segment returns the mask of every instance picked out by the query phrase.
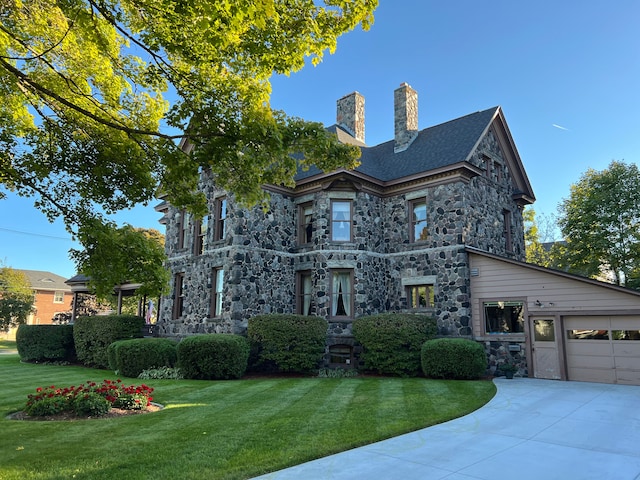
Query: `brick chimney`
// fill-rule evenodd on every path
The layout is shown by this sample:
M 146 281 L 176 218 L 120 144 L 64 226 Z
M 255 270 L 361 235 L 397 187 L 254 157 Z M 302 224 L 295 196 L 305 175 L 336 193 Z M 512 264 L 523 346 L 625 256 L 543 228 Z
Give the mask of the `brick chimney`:
M 364 143 L 365 139 L 364 97 L 356 91 L 343 97 L 337 101 L 337 118 L 336 123 L 345 130 L 357 140 Z
M 394 152 L 398 153 L 406 150 L 418 135 L 418 97 L 417 93 L 411 86 L 406 83 L 402 83 L 399 88 L 394 91 L 394 123 L 395 137 Z

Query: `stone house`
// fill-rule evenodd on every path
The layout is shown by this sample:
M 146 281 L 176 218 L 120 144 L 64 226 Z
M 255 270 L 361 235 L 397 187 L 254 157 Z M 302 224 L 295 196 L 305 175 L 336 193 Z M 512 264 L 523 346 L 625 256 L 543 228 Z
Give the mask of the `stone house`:
M 297 175 L 295 188 L 264 185 L 272 198 L 267 212 L 258 207 L 249 210 L 236 207 L 233 196 L 217 188 L 213 179 L 202 173 L 201 186 L 209 201 L 210 214 L 199 222 L 165 202 L 157 207 L 166 226 L 166 247 L 173 279 L 171 293 L 161 302 L 158 324 L 160 336 L 182 336 L 201 333 L 245 333 L 249 317 L 265 313 L 296 313 L 322 316 L 329 322 L 327 361 L 333 365 L 349 365 L 356 361 L 351 326 L 354 317 L 384 312 L 425 312 L 436 316 L 440 335 L 472 337 L 471 272 L 467 247 L 519 262 L 525 257 L 522 209 L 536 200 L 500 106 L 481 111 L 418 131 L 418 93 L 405 83 L 394 91 L 394 139 L 375 146 L 365 145 L 364 98 L 357 91 L 337 101 L 337 123 L 329 128 L 343 142 L 358 145 L 362 150 L 361 165 L 354 170 L 320 171 L 313 168 Z M 508 319 L 497 305 L 488 313 L 494 333 L 507 334 L 523 330 L 521 310 L 510 306 Z

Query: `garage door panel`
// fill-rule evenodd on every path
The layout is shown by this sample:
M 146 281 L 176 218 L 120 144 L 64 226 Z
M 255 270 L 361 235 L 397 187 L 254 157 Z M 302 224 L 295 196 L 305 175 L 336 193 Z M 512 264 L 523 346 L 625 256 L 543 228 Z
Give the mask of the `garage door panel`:
M 610 317 L 595 317 L 585 316 L 579 317 L 565 317 L 564 325 L 567 330 L 587 330 L 591 329 L 598 330 L 606 330 L 610 328 Z
M 602 369 L 575 367 L 569 367 L 568 372 L 569 380 L 590 382 L 611 383 L 616 383 L 616 374 L 614 369 Z
M 634 316 L 620 316 L 618 317 L 611 317 L 611 328 L 617 330 L 640 330 L 640 317 Z
M 640 341 L 613 341 L 613 352 L 615 356 L 634 356 L 640 358 Z
M 570 365 L 574 365 L 583 368 L 591 368 L 610 369 L 614 369 L 614 362 L 613 357 L 609 356 L 599 356 L 577 355 L 573 355 L 571 358 Z
M 568 341 L 566 347 L 568 355 L 577 355 L 600 356 L 610 356 L 612 352 L 610 343 L 607 341 L 599 341 L 576 340 L 574 341 Z
M 621 384 L 636 385 L 640 385 L 640 370 L 617 370 L 617 383 Z
M 615 356 L 614 361 L 615 368 L 619 369 L 634 370 L 640 370 L 640 366 L 638 364 L 638 358 L 633 357 Z

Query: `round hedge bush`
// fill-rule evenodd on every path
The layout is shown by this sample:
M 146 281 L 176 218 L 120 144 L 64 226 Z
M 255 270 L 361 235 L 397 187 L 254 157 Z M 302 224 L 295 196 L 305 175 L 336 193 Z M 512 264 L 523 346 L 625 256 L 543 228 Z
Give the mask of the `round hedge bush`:
M 363 350 L 360 359 L 365 370 L 372 371 L 382 374 L 405 376 L 416 376 L 420 375 L 421 357 L 421 348 L 424 342 L 434 337 L 437 331 L 436 319 L 426 315 L 395 313 L 384 313 L 355 319 L 353 323 L 353 335 L 362 346 Z
M 176 342 L 170 339 L 164 338 L 142 338 L 140 339 L 121 340 L 110 344 L 107 351 L 110 369 L 117 371 L 121 375 L 128 377 L 136 378 L 144 371 L 152 368 L 169 367 L 174 367 L 177 359 Z
M 456 338 L 440 338 L 427 341 L 423 345 L 421 351 L 421 364 L 424 375 L 429 378 L 452 379 L 478 379 L 486 373 L 488 363 L 484 348 L 480 343 L 468 339 Z
M 250 348 L 247 339 L 239 335 L 227 334 L 208 334 L 188 337 L 182 340 L 177 347 L 177 366 L 185 378 L 192 379 L 237 379 L 243 376 L 247 368 Z
M 76 359 L 76 353 L 73 334 L 73 325 L 31 325 L 21 324 L 18 328 L 16 335 L 16 341 L 17 349 L 22 361 L 27 362 L 52 362 L 61 361 L 74 362 Z
M 247 335 L 252 349 L 252 360 L 254 369 L 260 371 L 270 371 L 308 373 L 318 368 L 322 361 L 325 351 L 326 338 L 328 325 L 326 320 L 319 317 L 288 314 L 266 314 L 249 318 Z

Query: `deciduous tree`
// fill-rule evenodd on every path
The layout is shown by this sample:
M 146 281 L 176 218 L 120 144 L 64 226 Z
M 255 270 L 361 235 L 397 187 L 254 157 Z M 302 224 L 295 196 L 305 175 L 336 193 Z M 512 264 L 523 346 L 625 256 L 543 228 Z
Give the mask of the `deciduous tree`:
M 34 198 L 35 205 L 51 219 L 62 216 L 69 230 L 79 235 L 81 243 L 91 235 L 81 232 L 103 216 L 153 199 L 160 185 L 172 204 L 188 208 L 197 216 L 205 213 L 205 199 L 195 190 L 201 169 L 213 172 L 218 185 L 234 193 L 237 200 L 250 204 L 264 200 L 263 184 L 292 185 L 296 169 L 315 165 L 324 170 L 356 166 L 360 150 L 340 143 L 319 124 L 302 121 L 270 108 L 270 77 L 274 74 L 289 74 L 302 68 L 308 60 L 317 64 L 326 52 L 334 52 L 338 36 L 360 25 L 368 29 L 377 0 L 117 0 L 7 0 L 0 3 L 0 196 L 3 188 Z
M 10 328 L 26 322 L 27 317 L 31 313 L 34 303 L 34 295 L 28 277 L 22 272 L 9 267 L 0 265 L 0 331 L 6 331 Z
M 590 169 L 585 172 L 577 183 L 571 186 L 570 196 L 562 202 L 559 208 L 559 224 L 566 241 L 566 252 L 571 271 L 593 277 L 600 276 L 603 272 L 611 275 L 614 282 L 619 285 L 627 283 L 633 285 L 633 274 L 639 270 L 640 262 L 640 172 L 637 165 L 614 161 L 607 168 L 601 171 Z
M 80 234 L 80 240 L 84 247 L 80 250 L 71 249 L 71 255 L 83 273 L 89 277 L 89 284 L 100 299 L 108 299 L 113 293 L 114 286 L 126 283 L 140 283 L 141 287 L 137 290 L 137 294 L 157 296 L 165 291 L 168 285 L 169 273 L 164 266 L 164 236 L 155 229 L 137 229 L 129 225 L 118 227 L 112 224 L 95 221 L 90 228 L 83 228 Z

